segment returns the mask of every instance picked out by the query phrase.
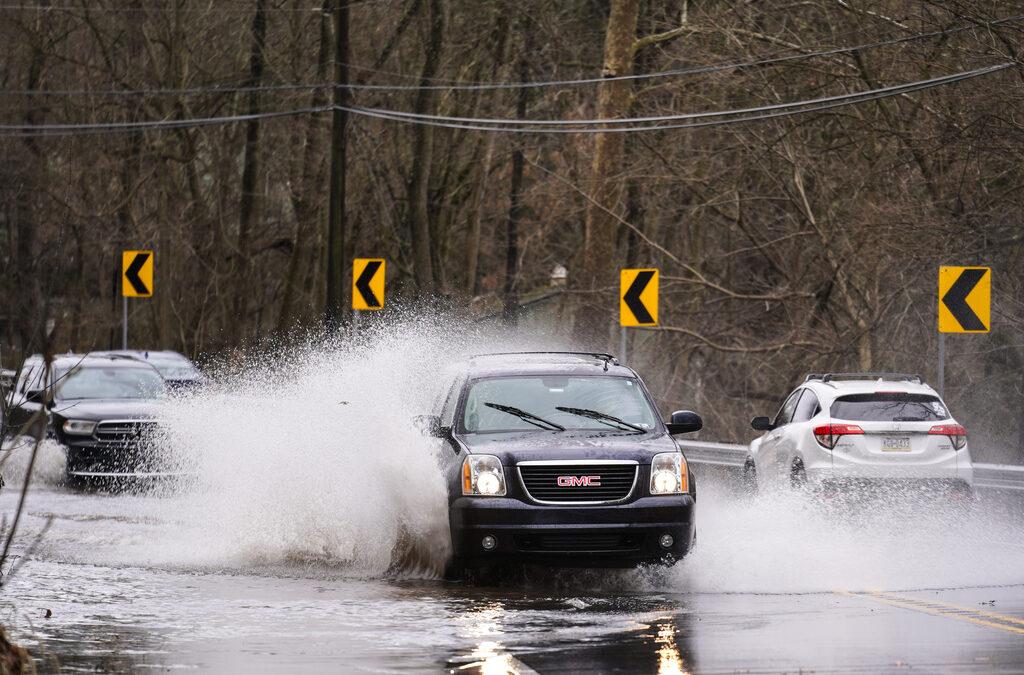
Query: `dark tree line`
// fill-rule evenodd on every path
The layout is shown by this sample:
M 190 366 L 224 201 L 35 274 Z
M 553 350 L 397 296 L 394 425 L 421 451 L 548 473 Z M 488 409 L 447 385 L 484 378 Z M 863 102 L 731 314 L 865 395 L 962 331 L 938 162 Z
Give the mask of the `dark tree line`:
M 448 298 L 473 312 L 515 314 L 518 306 L 548 292 L 554 267 L 568 268 L 566 331 L 580 346 L 617 347 L 618 268 L 656 265 L 662 272 L 661 327 L 630 333 L 630 358 L 648 373 L 666 407 L 686 404 L 710 412 L 709 436 L 740 438 L 735 420 L 774 409 L 787 386 L 807 370 L 913 370 L 935 380 L 935 296 L 938 264 L 988 264 L 994 268 L 993 333 L 949 339 L 948 398 L 970 423 L 983 458 L 1011 459 L 1024 435 L 1024 261 L 1021 21 L 994 22 L 1021 13 L 1013 2 L 762 3 L 614 0 L 551 3 L 538 1 L 364 0 L 340 6 L 291 0 L 143 3 L 136 0 L 73 0 L 48 9 L 0 9 L 0 123 L 10 125 L 115 123 L 242 116 L 238 123 L 54 136 L 0 136 L 1 358 L 34 343 L 53 319 L 59 348 L 107 347 L 116 337 L 120 320 L 117 275 L 122 248 L 157 250 L 157 297 L 132 305 L 135 343 L 205 354 L 318 325 L 348 304 L 352 256 L 386 257 L 393 297 Z M 1015 64 L 997 73 L 919 92 L 759 122 L 625 134 L 512 134 L 410 124 L 345 112 L 351 105 L 463 118 L 606 119 L 745 108 L 837 95 L 926 79 L 1004 62 Z M 937 32 L 934 36 L 877 47 L 678 76 L 520 89 L 446 88 L 453 83 L 608 77 L 770 59 Z M 384 86 L 379 89 L 328 88 L 331 82 Z M 253 112 L 320 111 L 253 119 Z

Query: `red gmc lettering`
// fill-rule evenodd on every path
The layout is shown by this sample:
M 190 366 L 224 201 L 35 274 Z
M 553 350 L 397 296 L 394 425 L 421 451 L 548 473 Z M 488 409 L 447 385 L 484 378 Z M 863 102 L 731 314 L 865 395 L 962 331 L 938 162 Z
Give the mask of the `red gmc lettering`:
M 601 476 L 557 476 L 557 485 L 561 487 L 589 486 L 598 487 L 601 485 L 600 480 Z

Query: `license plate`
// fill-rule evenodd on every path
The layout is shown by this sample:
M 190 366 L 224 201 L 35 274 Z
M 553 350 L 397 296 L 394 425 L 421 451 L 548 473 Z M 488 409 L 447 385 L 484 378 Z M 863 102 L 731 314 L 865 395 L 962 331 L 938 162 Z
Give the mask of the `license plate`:
M 908 452 L 911 450 L 910 439 L 909 437 L 885 437 L 882 441 L 882 450 L 888 452 Z

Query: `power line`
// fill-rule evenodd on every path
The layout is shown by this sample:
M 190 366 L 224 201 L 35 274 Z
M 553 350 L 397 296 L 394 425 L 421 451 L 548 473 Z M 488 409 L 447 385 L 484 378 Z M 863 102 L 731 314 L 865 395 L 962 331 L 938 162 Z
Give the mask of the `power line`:
M 974 24 L 857 45 L 741 62 L 729 62 L 647 73 L 603 78 L 589 78 L 520 82 L 475 83 L 457 82 L 436 85 L 360 84 L 305 83 L 250 86 L 227 86 L 217 85 L 188 88 L 121 90 L 16 90 L 0 91 L 0 95 L 41 97 L 52 96 L 109 96 L 196 95 L 261 91 L 305 91 L 343 86 L 354 91 L 401 92 L 427 90 L 444 90 L 469 91 L 550 87 L 561 86 L 580 86 L 612 81 L 628 80 L 632 81 L 656 79 L 686 75 L 703 74 L 762 66 L 867 50 L 967 31 L 985 26 L 994 26 L 1024 20 L 1023 14 L 979 25 Z M 374 70 L 348 64 L 352 68 L 373 72 Z M 394 77 L 402 74 L 388 73 Z
M 618 133 L 696 128 L 748 122 L 819 111 L 920 91 L 998 72 L 1015 65 L 1008 62 L 929 79 L 857 92 L 779 104 L 710 112 L 627 118 L 580 120 L 515 120 L 484 118 L 468 118 L 434 115 L 421 115 L 402 111 L 354 106 L 327 106 L 218 117 L 132 122 L 26 125 L 0 125 L 0 135 L 27 136 L 68 135 L 156 130 L 228 124 L 247 120 L 323 113 L 338 108 L 363 116 L 406 123 L 464 130 L 517 133 L 546 133 L 571 134 Z
M 161 7 L 157 6 L 135 7 L 93 7 L 62 5 L 9 4 L 0 4 L 0 10 L 17 11 L 58 12 L 69 12 L 82 11 L 88 13 L 148 13 L 155 12 L 205 14 L 250 14 L 255 10 L 250 7 L 235 6 L 231 7 L 223 5 L 203 7 Z M 291 13 L 323 13 L 323 8 L 318 5 L 308 7 L 272 7 L 264 8 L 268 12 Z M 353 0 L 344 6 L 351 7 L 389 1 L 387 0 Z
M 565 133 L 593 133 L 685 128 L 708 125 L 695 125 L 693 121 L 717 119 L 724 123 L 780 116 L 779 112 L 794 114 L 825 109 L 918 91 L 994 73 L 1014 66 L 1012 62 L 995 65 L 919 81 L 877 88 L 865 91 L 770 105 L 721 111 L 624 118 L 569 120 L 537 120 L 477 118 L 420 114 L 386 109 L 351 106 L 350 112 L 383 119 L 482 131 Z M 681 125 L 661 124 L 664 122 L 687 122 Z
M 332 105 L 306 108 L 214 117 L 139 121 L 135 122 L 110 122 L 63 124 L 20 125 L 0 124 L 0 136 L 60 136 L 102 133 L 114 133 L 199 127 L 226 124 L 252 120 L 315 114 L 334 110 Z

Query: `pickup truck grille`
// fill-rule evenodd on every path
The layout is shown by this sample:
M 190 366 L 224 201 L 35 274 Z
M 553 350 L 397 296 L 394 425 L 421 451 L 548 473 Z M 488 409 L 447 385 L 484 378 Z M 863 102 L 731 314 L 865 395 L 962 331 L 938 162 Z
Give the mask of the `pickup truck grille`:
M 519 464 L 518 470 L 527 495 L 536 502 L 560 504 L 566 503 L 585 504 L 623 501 L 629 497 L 636 481 L 638 465 L 632 462 L 613 463 Z
M 97 440 L 107 443 L 118 444 L 136 444 L 147 441 L 156 428 L 156 423 L 151 421 L 110 421 L 100 422 L 97 426 L 95 433 Z

